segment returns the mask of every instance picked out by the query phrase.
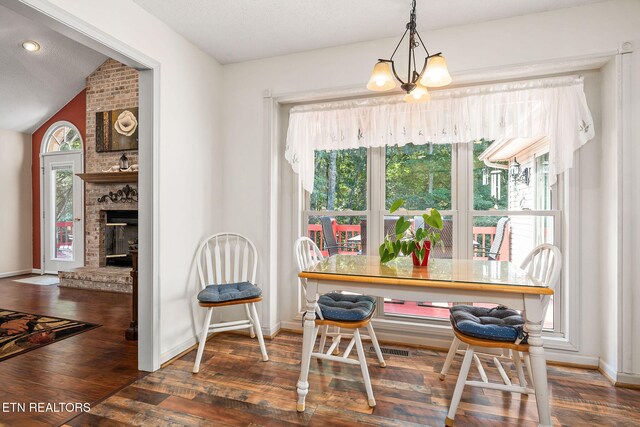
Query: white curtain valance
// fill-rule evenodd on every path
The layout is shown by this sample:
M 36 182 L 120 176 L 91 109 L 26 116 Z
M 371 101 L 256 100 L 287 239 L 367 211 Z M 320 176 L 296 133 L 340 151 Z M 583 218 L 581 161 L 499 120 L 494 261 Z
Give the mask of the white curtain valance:
M 423 103 L 405 103 L 402 96 L 390 96 L 296 106 L 291 109 L 285 152 L 285 157 L 299 177 L 305 190 L 312 192 L 314 180 L 314 151 L 413 144 L 440 143 L 464 143 L 482 138 L 493 139 L 529 138 L 547 136 L 550 142 L 549 164 L 552 183 L 557 175 L 572 167 L 574 151 L 594 137 L 593 120 L 584 95 L 582 77 L 564 77 L 515 82 L 439 91 L 433 92 L 431 101 Z

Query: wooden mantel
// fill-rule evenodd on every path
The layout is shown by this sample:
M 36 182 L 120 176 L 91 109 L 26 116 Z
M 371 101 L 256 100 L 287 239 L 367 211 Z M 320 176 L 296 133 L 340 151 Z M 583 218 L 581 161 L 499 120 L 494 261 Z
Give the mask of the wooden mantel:
M 138 182 L 138 172 L 136 171 L 134 172 L 110 172 L 88 173 L 80 173 L 76 175 L 86 182 L 107 184 L 112 183 L 131 183 Z

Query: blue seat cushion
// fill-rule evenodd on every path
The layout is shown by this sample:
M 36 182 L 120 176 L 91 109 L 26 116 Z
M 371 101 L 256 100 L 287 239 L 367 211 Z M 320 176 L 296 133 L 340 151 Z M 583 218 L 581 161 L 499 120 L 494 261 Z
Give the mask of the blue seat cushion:
M 515 342 L 519 336 L 522 336 L 523 326 L 525 322 L 523 317 L 515 310 L 502 306 L 491 308 L 479 307 L 463 305 L 457 305 L 450 308 L 450 317 L 452 324 L 456 330 L 465 335 L 481 339 L 506 342 Z M 525 343 L 526 339 L 521 342 Z
M 318 304 L 324 319 L 338 321 L 360 321 L 369 318 L 375 309 L 376 303 L 375 298 L 364 295 L 352 295 L 337 293 L 329 293 L 319 297 Z
M 232 301 L 260 297 L 262 292 L 260 288 L 248 282 L 241 282 L 239 283 L 233 283 L 218 285 L 209 285 L 199 293 L 197 297 L 200 302 L 209 303 L 214 303 Z

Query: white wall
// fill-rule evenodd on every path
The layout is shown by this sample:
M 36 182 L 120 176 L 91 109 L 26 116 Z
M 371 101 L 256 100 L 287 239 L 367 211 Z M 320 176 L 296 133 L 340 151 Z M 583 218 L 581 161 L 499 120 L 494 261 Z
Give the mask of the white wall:
M 394 38 L 342 46 L 230 65 L 223 67 L 224 127 L 223 131 L 224 197 L 223 219 L 226 227 L 247 234 L 253 238 L 263 259 L 268 255 L 269 231 L 264 225 L 269 211 L 269 142 L 264 132 L 265 118 L 263 95 L 265 89 L 277 95 L 301 92 L 314 92 L 364 86 L 376 59 L 391 53 L 398 39 Z M 567 9 L 427 32 L 421 34 L 431 50 L 445 52 L 453 76 L 474 72 L 485 73 L 489 70 L 500 72 L 510 68 L 531 65 L 531 73 L 535 74 L 536 64 L 558 63 L 582 57 L 616 53 L 623 42 L 637 40 L 636 46 L 640 48 L 640 2 L 632 0 L 617 0 Z M 596 264 L 585 265 L 594 250 L 593 241 L 583 238 L 578 259 L 581 274 L 575 280 L 580 280 L 579 334 L 582 338 L 578 351 L 570 353 L 587 359 L 571 356 L 574 361 L 596 360 L 600 353 L 600 340 L 593 337 L 601 321 L 609 321 L 605 314 L 594 316 L 594 307 L 598 307 L 600 279 Z M 591 233 L 598 224 L 588 213 L 598 209 L 602 189 L 590 171 L 599 171 L 600 148 L 592 141 L 578 153 L 581 165 L 578 179 L 585 179 L 589 186 L 579 188 L 580 204 L 588 209 L 579 214 L 585 216 L 578 233 Z M 280 309 L 289 312 L 293 301 L 291 290 L 295 285 L 288 276 L 280 275 Z M 286 274 L 293 272 L 284 242 L 280 256 Z M 261 283 L 267 283 L 270 266 L 262 264 Z M 633 76 L 636 86 L 640 86 L 640 67 L 635 63 Z M 262 312 L 273 324 L 278 318 L 278 313 Z M 283 169 L 290 166 L 281 160 Z M 279 284 L 271 283 L 275 289 Z
M 32 231 L 31 222 L 32 216 L 31 189 L 31 135 L 0 129 L 0 149 L 2 153 L 0 157 L 0 199 L 2 203 L 0 210 L 0 277 L 4 277 L 31 272 L 32 246 Z
M 158 98 L 160 107 L 159 128 L 158 164 L 159 205 L 159 230 L 154 238 L 159 239 L 158 263 L 160 283 L 160 362 L 167 360 L 195 343 L 195 322 L 201 324 L 201 310 L 194 306 L 194 297 L 198 290 L 193 262 L 195 249 L 203 238 L 220 229 L 222 192 L 221 187 L 222 167 L 219 106 L 219 90 L 221 86 L 221 65 L 180 36 L 163 23 L 129 0 L 113 0 L 109 2 L 62 0 L 52 0 L 48 3 L 59 7 L 69 14 L 160 63 Z M 36 0 L 24 0 L 28 4 L 39 6 L 43 2 Z
M 593 215 L 600 217 L 596 223 L 600 225 L 590 235 L 600 243 L 593 245 L 594 251 L 609 254 L 593 261 L 600 265 L 600 277 L 601 285 L 599 291 L 601 308 L 608 318 L 603 320 L 601 327 L 601 364 L 606 372 L 610 375 L 614 375 L 617 367 L 618 353 L 617 341 L 618 337 L 619 299 L 617 294 L 619 277 L 618 272 L 618 246 L 619 238 L 617 217 L 619 213 L 618 181 L 619 167 L 617 154 L 619 149 L 618 134 L 618 128 L 619 120 L 616 102 L 616 95 L 618 83 L 616 60 L 612 60 L 602 68 L 602 125 L 600 133 L 599 152 L 601 159 L 601 167 L 599 175 L 600 204 L 604 209 L 597 210 Z

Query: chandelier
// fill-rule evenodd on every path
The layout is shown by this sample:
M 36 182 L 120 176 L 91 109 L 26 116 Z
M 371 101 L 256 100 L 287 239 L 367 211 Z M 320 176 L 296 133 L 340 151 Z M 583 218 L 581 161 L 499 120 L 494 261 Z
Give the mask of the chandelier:
M 450 84 L 452 80 L 447 68 L 445 59 L 441 53 L 430 54 L 416 29 L 416 0 L 412 0 L 410 20 L 406 25 L 406 30 L 389 59 L 379 59 L 374 68 L 367 87 L 371 91 L 387 91 L 396 88 L 396 80 L 400 82 L 400 86 L 406 93 L 404 100 L 408 102 L 422 102 L 431 99 L 426 87 L 441 87 Z M 407 76 L 405 81 L 398 75 L 393 59 L 400 46 L 407 35 L 409 32 L 409 52 Z M 416 50 L 420 45 L 427 54 L 423 65 L 419 71 L 416 65 Z

